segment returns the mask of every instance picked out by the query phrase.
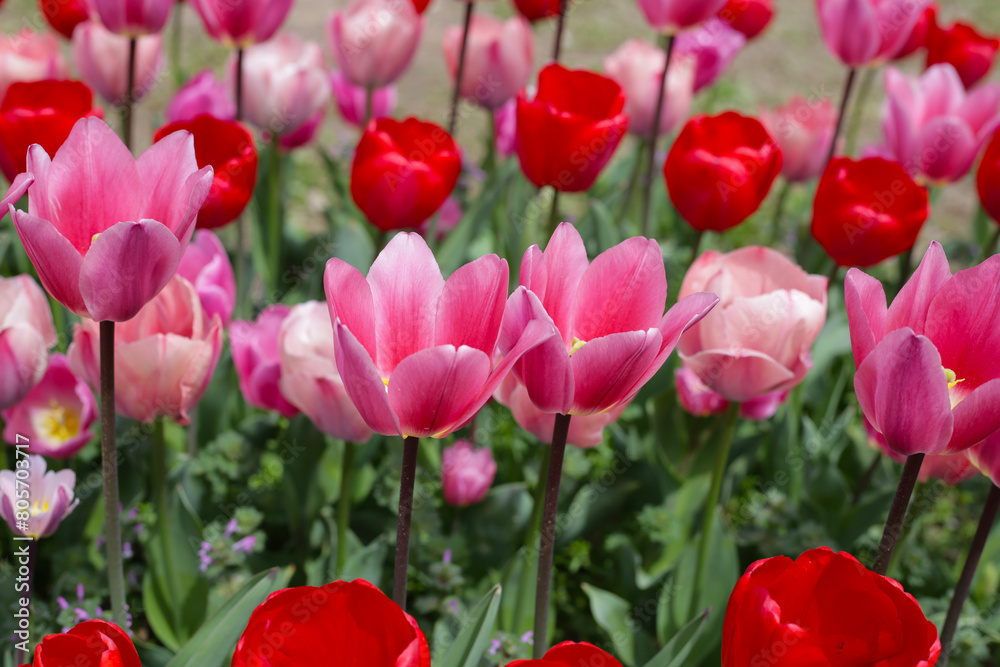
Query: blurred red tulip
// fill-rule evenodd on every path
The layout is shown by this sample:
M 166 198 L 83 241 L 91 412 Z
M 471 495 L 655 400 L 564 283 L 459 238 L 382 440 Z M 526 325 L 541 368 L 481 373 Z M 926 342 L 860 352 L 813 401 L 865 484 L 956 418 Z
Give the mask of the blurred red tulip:
M 621 663 L 610 654 L 591 644 L 584 642 L 579 643 L 568 641 L 559 644 L 548 650 L 540 660 L 518 660 L 508 663 L 507 667 L 591 667 L 622 667 Z
M 744 34 L 748 40 L 755 38 L 769 25 L 773 18 L 775 13 L 773 0 L 729 0 L 719 13 L 719 18 L 728 23 L 735 29 Z
M 927 67 L 940 63 L 951 63 L 958 72 L 966 88 L 970 88 L 985 77 L 992 67 L 1000 50 L 1000 39 L 981 35 L 972 25 L 959 22 L 946 29 L 936 25 L 931 25 L 927 40 L 928 53 L 927 58 Z
M 426 10 L 429 5 L 431 0 L 412 0 L 412 3 L 418 14 L 423 14 Z
M 921 48 L 926 48 L 931 28 L 936 25 L 937 13 L 937 5 L 932 3 L 924 11 L 913 28 L 908 39 L 892 60 L 901 60 L 911 55 Z
M 989 215 L 1000 224 L 1000 130 L 994 134 L 992 139 L 987 146 L 982 158 L 977 175 L 977 188 L 982 205 Z
M 98 665 L 112 667 L 141 667 L 140 659 L 130 639 L 119 627 L 101 620 L 89 620 L 79 624 L 66 633 L 45 636 L 35 651 L 32 667 L 62 667 L 66 665 Z
M 561 0 L 513 0 L 516 8 L 525 18 L 532 22 L 559 16 L 561 5 Z
M 90 16 L 90 8 L 87 0 L 39 0 L 39 8 L 45 19 L 54 30 L 68 39 L 72 38 L 74 28 L 79 24 L 88 20 Z

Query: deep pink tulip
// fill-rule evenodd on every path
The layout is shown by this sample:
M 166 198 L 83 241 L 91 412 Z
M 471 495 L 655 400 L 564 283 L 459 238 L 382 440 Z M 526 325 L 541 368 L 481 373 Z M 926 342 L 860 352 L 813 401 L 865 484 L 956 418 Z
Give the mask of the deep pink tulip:
M 714 18 L 697 28 L 682 32 L 677 38 L 674 57 L 681 58 L 686 56 L 694 59 L 695 64 L 694 85 L 693 89 L 695 93 L 715 83 L 723 74 L 747 43 L 745 35 L 732 27 L 728 22 Z
M 760 120 L 782 151 L 782 174 L 788 181 L 800 183 L 817 178 L 824 171 L 837 120 L 837 111 L 832 102 L 825 98 L 818 101 L 809 101 L 796 95 L 787 104 L 772 111 L 763 110 L 760 114 Z
M 3 439 L 10 444 L 19 444 L 26 438 L 29 453 L 47 456 L 58 459 L 71 457 L 89 442 L 94 433 L 90 430 L 97 417 L 97 407 L 93 393 L 83 378 L 73 374 L 65 355 L 53 354 L 42 379 L 21 402 L 0 413 L 6 424 L 3 433 Z
M 885 293 L 880 282 L 857 269 L 849 270 L 845 284 L 845 298 L 856 367 L 855 388 L 862 410 L 877 432 L 884 436 L 890 449 L 901 455 L 953 453 L 967 449 L 1000 428 L 1000 357 L 995 353 L 1000 343 L 1000 312 L 995 305 L 1000 302 L 1000 254 L 975 267 L 952 275 L 942 247 L 934 241 L 917 270 L 887 309 Z
M 359 128 L 364 126 L 366 113 L 366 89 L 352 84 L 340 71 L 333 71 L 330 76 L 333 97 L 341 116 L 346 122 Z M 374 90 L 372 97 L 372 118 L 391 117 L 397 105 L 397 92 L 394 84 Z
M 650 25 L 657 31 L 667 34 L 675 34 L 683 29 L 696 26 L 714 17 L 725 5 L 728 0 L 638 0 L 638 5 Z
M 816 7 L 822 35 L 828 49 L 847 66 L 853 68 L 884 63 L 895 58 L 907 44 L 909 38 L 927 6 L 931 4 L 932 0 L 816 0 Z
M 494 112 L 494 118 L 496 131 L 495 136 L 496 149 L 500 156 L 506 158 L 514 154 L 516 150 L 517 132 L 517 98 L 507 102 L 500 108 Z
M 189 121 L 200 115 L 207 114 L 222 120 L 233 121 L 236 114 L 235 104 L 225 83 L 218 80 L 211 70 L 204 70 L 190 79 L 174 94 L 165 111 L 166 124 Z
M 518 14 L 506 21 L 501 21 L 490 16 L 481 14 L 473 16 L 469 31 L 464 73 L 459 92 L 463 98 L 489 110 L 495 110 L 514 97 L 530 81 L 533 65 L 533 32 L 527 20 Z M 443 48 L 447 66 L 452 82 L 456 78 L 464 29 L 460 26 L 451 26 L 446 29 L 443 40 Z
M 416 52 L 425 23 L 411 3 L 394 0 L 353 0 L 344 10 L 334 13 L 329 20 L 328 33 L 332 52 L 342 73 L 352 84 L 365 88 L 380 88 L 395 82 L 410 64 Z
M 730 403 L 725 398 L 708 387 L 695 372 L 685 365 L 675 371 L 675 384 L 680 405 L 686 412 L 699 417 L 721 414 L 728 410 Z M 789 390 L 766 393 L 739 404 L 739 413 L 742 418 L 760 421 L 770 419 L 787 398 Z
M 697 259 L 688 270 L 680 291 L 681 298 L 693 293 L 709 291 L 718 293 L 720 301 L 716 308 L 681 337 L 678 347 L 682 360 L 707 386 L 727 400 L 742 403 L 775 392 L 787 391 L 802 381 L 811 366 L 810 349 L 825 322 L 827 309 L 827 281 L 825 277 L 809 274 L 778 252 L 765 247 L 750 246 L 725 254 L 709 250 Z
M 920 482 L 926 482 L 932 479 L 939 479 L 949 485 L 954 486 L 977 475 L 979 471 L 972 461 L 973 452 L 980 446 L 978 446 L 953 454 L 942 454 L 926 456 L 921 466 L 918 477 Z M 867 434 L 869 445 L 886 455 L 898 463 L 905 463 L 906 457 L 894 452 L 889 448 L 883 435 L 877 432 L 867 419 L 862 417 Z M 988 437 L 985 442 L 991 441 Z
M 128 91 L 127 68 L 124 63 L 128 63 L 129 38 L 111 32 L 95 21 L 88 21 L 77 26 L 73 32 L 72 48 L 73 58 L 84 81 L 110 104 L 118 105 L 124 100 Z M 161 35 L 146 35 L 138 39 L 134 85 L 131 100 L 137 101 L 143 98 L 152 90 L 164 65 Z
M 465 507 L 482 501 L 488 493 L 496 474 L 497 466 L 490 449 L 486 447 L 475 449 L 467 440 L 460 440 L 443 450 L 442 455 L 441 473 L 444 499 L 449 504 L 456 507 Z
M 68 74 L 67 65 L 61 54 L 60 45 L 54 35 L 49 32 L 36 33 L 26 29 L 14 35 L 0 34 L 0 101 L 11 84 L 17 82 L 30 82 L 51 79 L 66 79 Z
M 320 431 L 335 438 L 357 443 L 367 442 L 373 434 L 348 396 L 342 379 L 337 369 L 333 329 L 327 305 L 323 302 L 312 301 L 293 306 L 281 325 L 278 337 L 278 347 L 280 358 L 280 370 L 279 389 L 286 400 L 310 419 Z
M 293 0 L 191 0 L 191 4 L 203 21 L 206 31 L 213 39 L 231 47 L 244 48 L 271 39 L 285 20 L 291 8 Z
M 32 388 L 43 378 L 48 362 L 49 350 L 58 342 L 49 303 L 44 293 L 29 275 L 20 275 L 10 278 L 0 277 L 0 409 L 9 408 L 24 399 Z
M 189 424 L 188 413 L 199 401 L 207 388 L 221 355 L 223 326 L 218 316 L 207 317 L 194 287 L 183 277 L 175 275 L 161 292 L 128 321 L 116 326 L 115 345 L 115 411 L 128 418 L 148 423 L 159 417 L 167 417 L 182 425 Z M 85 319 L 75 328 L 73 341 L 68 354 L 72 370 L 82 376 L 94 387 L 98 387 L 100 379 L 99 330 L 96 321 Z
M 965 455 L 976 472 L 981 472 L 985 475 L 996 485 L 1000 484 L 1000 432 L 996 432 L 971 448 L 965 451 L 960 455 Z
M 290 312 L 290 307 L 280 303 L 269 306 L 262 311 L 255 322 L 235 320 L 229 328 L 230 346 L 242 393 L 247 403 L 266 410 L 274 410 L 289 418 L 298 413 L 298 409 L 285 398 L 280 389 L 281 364 L 278 340 L 281 327 Z
M 377 257 L 366 278 L 355 268 L 335 257 L 327 263 L 324 285 L 334 329 L 337 363 L 348 394 L 370 427 L 381 434 L 442 438 L 465 425 L 480 410 L 521 355 L 555 335 L 551 328 L 540 322 L 525 327 L 521 336 L 504 350 L 505 355 L 494 357 L 501 326 L 505 322 L 508 269 L 506 261 L 490 254 L 460 268 L 445 281 L 431 250 L 417 233 L 398 233 Z
M 18 480 L 14 470 L 0 470 L 0 515 L 8 525 L 13 533 L 36 539 L 51 536 L 62 522 L 79 504 L 79 500 L 74 498 L 76 475 L 71 469 L 65 469 L 57 472 L 47 471 L 47 462 L 42 456 L 30 455 L 28 459 L 29 476 L 27 480 Z M 29 491 L 29 516 L 26 530 L 20 530 L 17 516 L 16 502 L 21 497 L 18 492 L 25 488 L 25 483 Z
M 662 49 L 650 43 L 634 39 L 627 42 L 604 60 L 604 72 L 619 84 L 624 92 L 626 99 L 624 111 L 630 117 L 629 131 L 641 138 L 648 139 L 652 135 L 662 75 L 666 57 Z M 696 60 L 690 57 L 679 57 L 672 60 L 667 82 L 667 87 L 659 121 L 659 136 L 669 133 L 684 121 L 690 113 L 693 91 Z
M 325 117 L 326 109 L 325 103 L 316 112 L 294 131 L 282 134 L 278 138 L 278 144 L 281 150 L 285 151 L 289 151 L 312 144 L 317 137 Z
M 166 285 L 176 270 L 194 229 L 197 213 L 212 186 L 213 174 L 211 166 L 198 170 L 192 136 L 186 131 L 177 132 L 150 147 L 136 160 L 113 131 L 101 119 L 87 118 L 78 121 L 64 144 L 51 159 L 37 144 L 29 149 L 27 167 L 35 179 L 29 190 L 27 213 L 9 207 L 18 234 L 47 291 L 72 312 L 91 319 L 123 322 L 130 319 Z
M 563 223 L 558 226 L 544 252 L 534 245 L 527 250 L 521 263 L 520 286 L 510 298 L 509 315 L 500 337 L 500 350 L 510 349 L 527 323 L 537 319 L 552 324 L 561 333 L 528 353 L 512 369 L 526 389 L 533 403 L 542 411 L 583 416 L 605 412 L 631 400 L 667 359 L 683 332 L 703 318 L 719 300 L 715 294 L 696 294 L 681 300 L 664 315 L 667 293 L 666 271 L 658 242 L 635 236 L 589 261 L 582 237 L 572 224 Z
M 200 299 L 207 318 L 219 314 L 223 327 L 228 326 L 235 307 L 236 297 L 236 284 L 233 268 L 225 249 L 216 235 L 209 230 L 199 229 L 195 233 L 180 262 L 176 273 L 192 283 Z
M 888 154 L 907 169 L 911 175 L 928 185 L 940 185 L 958 180 L 967 174 L 981 148 L 1000 124 L 1000 85 L 986 82 L 967 93 L 953 65 L 945 63 L 931 66 L 920 78 L 906 76 L 894 68 L 888 68 L 885 77 L 887 99 L 883 108 L 883 133 Z
M 89 0 L 90 7 L 102 24 L 111 32 L 128 37 L 137 37 L 143 35 L 158 33 L 162 31 L 176 0 Z

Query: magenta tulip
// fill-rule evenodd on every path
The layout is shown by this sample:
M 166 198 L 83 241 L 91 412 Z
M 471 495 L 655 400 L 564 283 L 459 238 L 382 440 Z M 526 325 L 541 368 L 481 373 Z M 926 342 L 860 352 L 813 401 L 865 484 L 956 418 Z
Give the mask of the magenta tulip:
M 107 29 L 114 33 L 128 37 L 137 37 L 143 35 L 158 33 L 162 31 L 176 0 L 88 0 L 92 10 Z
M 331 85 L 334 99 L 341 116 L 346 122 L 359 128 L 364 126 L 365 122 L 367 100 L 367 93 L 365 89 L 353 84 L 339 71 L 333 71 L 330 76 Z M 396 107 L 398 95 L 395 86 L 390 85 L 382 88 L 375 89 L 372 94 L 372 118 L 391 117 Z
M 0 34 L 0 101 L 12 83 L 40 81 L 50 79 L 66 79 L 68 72 L 66 62 L 62 56 L 59 43 L 53 34 L 49 32 L 36 33 L 24 28 L 20 33 L 10 35 Z
M 460 440 L 443 450 L 442 455 L 441 473 L 444 499 L 450 505 L 457 507 L 465 507 L 482 501 L 486 496 L 495 478 L 497 467 L 490 449 L 485 447 L 475 450 L 467 440 Z
M 289 151 L 312 144 L 317 137 L 325 117 L 326 107 L 324 103 L 317 111 L 295 130 L 282 134 L 278 138 L 278 144 L 281 150 L 285 151 Z
M 638 0 L 638 4 L 648 22 L 657 31 L 668 34 L 675 34 L 683 29 L 696 26 L 714 17 L 726 4 L 726 0 Z
M 48 362 L 49 350 L 58 342 L 49 303 L 44 293 L 29 275 L 20 275 L 10 278 L 0 277 L 0 410 L 8 408 L 23 400 L 44 376 Z
M 409 65 L 415 55 L 425 23 L 411 2 L 399 2 L 395 0 L 353 0 L 346 8 L 332 15 L 329 22 L 328 31 L 331 49 L 344 76 L 352 83 L 363 88 L 380 88 L 396 81 Z
M 693 89 L 695 93 L 715 83 L 728 68 L 747 43 L 745 35 L 721 19 L 714 18 L 697 28 L 682 32 L 677 38 L 675 46 L 675 56 L 679 58 L 688 57 L 695 61 L 694 85 Z
M 281 327 L 291 310 L 285 304 L 274 304 L 263 310 L 255 322 L 243 321 L 234 321 L 229 329 L 230 346 L 242 393 L 247 403 L 266 410 L 274 410 L 287 417 L 293 416 L 299 412 L 283 395 L 280 388 L 281 372 L 280 354 L 278 339 Z
M 495 138 L 496 149 L 500 156 L 506 158 L 514 154 L 516 150 L 517 134 L 517 98 L 507 102 L 499 109 L 494 112 Z
M 799 183 L 818 178 L 824 171 L 837 120 L 837 111 L 830 100 L 825 98 L 812 102 L 795 95 L 787 104 L 772 111 L 761 111 L 760 120 L 782 151 L 782 174 L 788 181 Z
M 626 98 L 624 111 L 630 117 L 629 131 L 641 138 L 649 139 L 653 131 L 661 80 L 666 59 L 664 51 L 653 44 L 639 40 L 629 40 L 604 60 L 604 72 L 622 87 Z M 658 126 L 660 135 L 669 133 L 686 119 L 690 112 L 692 101 L 695 70 L 695 59 L 678 57 L 672 61 L 668 75 L 667 86 Z
M 730 405 L 729 401 L 706 385 L 695 372 L 685 365 L 675 371 L 675 385 L 680 405 L 686 411 L 694 416 L 703 417 L 725 413 Z M 742 418 L 752 420 L 766 420 L 771 418 L 787 398 L 789 390 L 766 393 L 739 404 L 739 413 Z
M 0 515 L 14 534 L 35 539 L 51 536 L 62 522 L 79 504 L 79 500 L 74 498 L 76 475 L 71 469 L 65 469 L 57 472 L 47 471 L 47 465 L 43 456 L 29 455 L 27 468 L 29 475 L 27 481 L 16 477 L 15 470 L 0 470 Z M 25 488 L 29 490 L 29 501 L 28 518 L 23 521 L 18 515 L 17 500 L 23 498 L 19 492 Z M 27 528 L 22 528 L 26 522 Z
M 972 459 L 975 453 L 983 443 L 987 443 L 997 436 L 994 435 L 972 448 L 953 454 L 942 454 L 926 456 L 921 466 L 918 477 L 919 481 L 927 482 L 933 479 L 939 479 L 952 487 L 976 476 L 979 472 Z M 862 417 L 868 437 L 868 444 L 891 458 L 898 463 L 905 463 L 906 457 L 898 454 L 889 448 L 883 435 L 877 432 L 867 419 Z
M 127 67 L 129 47 L 129 38 L 109 31 L 97 22 L 89 21 L 76 26 L 73 34 L 72 47 L 73 58 L 84 81 L 110 104 L 120 105 L 126 97 L 128 85 Z M 152 90 L 164 65 L 162 49 L 162 37 L 158 35 L 148 35 L 138 38 L 134 84 L 131 96 L 133 102 L 141 100 Z
M 224 83 L 218 80 L 210 70 L 204 70 L 190 79 L 174 94 L 165 111 L 166 124 L 189 121 L 200 115 L 207 114 L 222 120 L 231 121 L 235 119 L 236 109 L 228 88 Z
M 236 295 L 236 286 L 233 268 L 225 249 L 216 235 L 209 230 L 199 229 L 195 233 L 178 266 L 177 273 L 192 283 L 200 299 L 207 318 L 211 319 L 213 315 L 219 314 L 223 327 L 228 325 L 235 309 Z
M 203 21 L 206 31 L 213 39 L 231 47 L 245 48 L 254 44 L 268 40 L 275 34 L 285 20 L 291 8 L 293 0 L 191 0 L 191 4 Z
M 518 15 L 506 21 L 501 21 L 486 15 L 474 15 L 468 32 L 465 65 L 460 90 L 461 97 L 489 110 L 495 110 L 514 97 L 528 82 L 532 74 L 533 60 L 533 35 L 531 27 L 527 20 Z M 461 26 L 451 26 L 444 31 L 443 48 L 447 66 L 452 82 L 456 78 L 464 32 Z
M 975 470 L 984 474 L 997 486 L 1000 481 L 1000 430 L 989 436 L 985 439 L 971 448 L 963 452 Z
M 816 7 L 823 38 L 829 50 L 847 66 L 853 68 L 869 65 L 877 65 L 894 59 L 904 47 L 926 8 L 933 0 L 816 0 Z

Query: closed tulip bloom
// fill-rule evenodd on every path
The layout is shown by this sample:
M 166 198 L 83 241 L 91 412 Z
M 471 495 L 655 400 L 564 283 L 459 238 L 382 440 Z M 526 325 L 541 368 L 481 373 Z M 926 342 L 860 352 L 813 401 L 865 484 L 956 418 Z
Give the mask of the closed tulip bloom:
M 281 150 L 285 151 L 289 151 L 309 145 L 316 139 L 325 116 L 326 108 L 325 103 L 310 117 L 294 131 L 282 134 L 278 138 L 278 145 Z
M 825 547 L 807 551 L 795 560 L 782 556 L 761 560 L 751 565 L 737 583 L 727 606 L 723 630 L 722 667 L 745 667 L 761 659 L 776 667 L 791 667 L 805 665 L 876 665 L 887 667 L 932 667 L 937 661 L 941 649 L 935 626 L 927 620 L 913 596 L 905 592 L 898 582 L 867 570 L 857 559 L 845 552 L 837 553 Z
M 89 442 L 93 435 L 91 428 L 97 417 L 96 404 L 93 393 L 84 380 L 73 373 L 64 354 L 53 354 L 42 379 L 21 402 L 0 413 L 6 424 L 3 433 L 4 440 L 11 444 L 19 444 L 26 439 L 29 453 L 59 458 L 70 458 Z
M 923 12 L 911 31 L 909 37 L 893 60 L 901 60 L 911 55 L 919 50 L 927 47 L 930 32 L 936 25 L 937 7 L 933 1 Z
M 939 479 L 952 487 L 978 475 L 980 471 L 973 462 L 972 457 L 978 446 L 953 454 L 941 454 L 925 456 L 918 475 L 918 480 L 925 483 L 933 479 Z M 875 430 L 867 419 L 863 417 L 864 424 L 868 437 L 868 444 L 901 465 L 906 462 L 906 457 L 899 454 L 890 449 L 883 435 Z M 982 442 L 988 442 L 997 436 L 993 435 Z
M 708 387 L 691 368 L 684 366 L 675 371 L 675 385 L 680 405 L 687 412 L 698 417 L 705 417 L 725 413 L 731 404 L 722 396 Z M 776 412 L 779 406 L 786 401 L 789 391 L 785 390 L 766 393 L 739 404 L 739 413 L 741 418 L 760 421 L 770 419 Z
M 800 183 L 819 177 L 824 171 L 837 120 L 837 110 L 829 99 L 825 98 L 818 101 L 810 101 L 795 95 L 787 104 L 772 111 L 761 111 L 760 119 L 769 134 L 779 146 L 782 156 L 782 174 L 788 181 Z
M 516 151 L 517 133 L 517 111 L 518 103 L 516 98 L 510 100 L 494 113 L 495 137 L 494 137 L 496 149 L 499 155 L 504 158 L 511 156 Z
M 280 353 L 278 339 L 281 327 L 291 310 L 283 304 L 275 304 L 263 309 L 255 322 L 243 321 L 234 321 L 229 329 L 230 346 L 242 393 L 248 403 L 262 409 L 276 411 L 286 417 L 291 417 L 298 413 L 298 409 L 284 397 L 280 389 L 281 371 Z
M 728 23 L 735 29 L 744 34 L 748 40 L 753 39 L 762 33 L 771 22 L 774 16 L 774 0 L 729 0 L 718 14 L 719 18 Z
M 413 59 L 423 31 L 424 21 L 411 2 L 404 0 L 353 0 L 344 10 L 334 13 L 329 20 L 328 33 L 331 48 L 340 70 L 352 84 L 365 88 L 380 88 L 395 82 L 407 68 Z
M 233 268 L 225 249 L 216 235 L 209 230 L 199 229 L 195 233 L 180 262 L 177 273 L 193 285 L 209 320 L 215 315 L 219 315 L 223 327 L 228 326 L 235 308 L 236 294 L 236 286 Z
M 450 505 L 457 507 L 465 507 L 482 501 L 486 496 L 493 482 L 497 469 L 491 450 L 487 447 L 476 449 L 466 440 L 459 440 L 442 451 L 441 475 L 444 499 Z
M 37 33 L 25 29 L 15 35 L 0 35 L 0 99 L 4 96 L 12 83 L 19 82 L 28 82 L 45 80 L 64 79 L 68 72 L 66 62 L 62 56 L 59 43 L 51 33 Z
M 411 0 L 414 7 L 419 14 L 423 14 L 426 10 L 430 4 L 430 0 Z
M 533 65 L 533 35 L 529 22 L 520 16 L 503 21 L 482 14 L 474 15 L 469 28 L 463 79 L 460 85 L 460 96 L 489 110 L 495 110 L 517 94 L 530 81 Z M 443 49 L 449 74 L 452 80 L 456 79 L 464 30 L 459 26 L 451 26 L 446 29 L 443 40 Z
M 624 110 L 630 119 L 629 132 L 648 140 L 652 135 L 662 76 L 666 60 L 663 50 L 650 43 L 639 40 L 629 40 L 604 60 L 605 73 L 622 87 L 626 100 Z M 692 102 L 695 70 L 695 58 L 677 58 L 672 60 L 667 79 L 667 85 L 659 123 L 659 135 L 667 134 L 679 125 L 689 114 Z
M 980 34 L 973 25 L 958 22 L 946 29 L 939 26 L 935 23 L 930 26 L 926 44 L 928 50 L 926 63 L 928 68 L 940 63 L 949 63 L 956 69 L 965 87 L 970 88 L 983 79 L 990 71 L 1000 50 L 1000 38 Z
M 48 300 L 43 292 L 29 275 L 20 275 L 9 278 L 0 277 L 0 409 L 9 408 L 24 399 L 30 391 L 44 376 L 49 358 L 49 351 L 58 341 Z
M 995 308 L 983 306 L 1000 300 L 1000 256 L 995 256 L 975 267 L 952 275 L 940 244 L 933 242 L 920 266 L 887 309 L 883 286 L 875 279 L 856 269 L 849 270 L 845 284 L 845 298 L 850 326 L 852 349 L 856 365 L 855 388 L 864 415 L 893 451 L 901 455 L 954 453 L 967 449 L 990 435 L 1000 426 L 1000 365 L 994 352 L 1000 340 L 1000 315 Z
M 559 644 L 548 650 L 540 660 L 518 660 L 508 663 L 507 667 L 599 667 L 622 667 L 621 663 L 610 654 L 591 644 L 584 642 L 579 643 L 568 641 Z
M 271 39 L 285 20 L 293 4 L 293 0 L 191 0 L 192 6 L 200 16 L 207 32 L 211 38 L 231 47 L 244 48 Z
M 112 32 L 129 37 L 158 33 L 162 30 L 176 0 L 89 0 L 90 5 L 103 25 Z
M 816 7 L 822 35 L 828 49 L 847 66 L 853 68 L 869 65 L 878 65 L 895 58 L 906 44 L 914 28 L 931 0 L 816 0 Z
M 365 88 L 354 85 L 339 71 L 333 71 L 330 76 L 333 97 L 342 118 L 348 123 L 357 127 L 364 127 L 365 123 L 367 100 L 367 93 Z M 372 92 L 372 118 L 378 118 L 388 117 L 392 115 L 397 105 L 398 96 L 395 85 L 391 85 L 376 89 Z
M 743 34 L 721 19 L 713 18 L 699 27 L 679 33 L 675 43 L 675 57 L 689 56 L 695 61 L 694 81 L 694 92 L 696 93 L 714 84 L 725 72 L 747 43 L 747 39 Z
M 657 31 L 667 34 L 675 34 L 683 29 L 693 27 L 705 22 L 716 15 L 726 4 L 726 0 L 638 0 L 638 4 L 648 23 Z
M 279 388 L 283 397 L 293 406 L 304 413 L 320 431 L 335 438 L 357 443 L 367 442 L 373 434 L 348 396 L 336 364 L 333 329 L 327 305 L 323 302 L 311 301 L 292 307 L 280 328 L 277 341 L 280 358 L 280 371 Z
M 57 472 L 47 471 L 46 459 L 37 455 L 29 455 L 26 459 L 18 457 L 17 470 L 28 469 L 28 479 L 18 478 L 14 470 L 0 470 L 0 515 L 16 535 L 37 539 L 51 536 L 62 522 L 79 504 L 79 500 L 74 498 L 75 474 L 71 469 L 65 469 Z M 24 488 L 26 482 L 30 497 L 23 499 L 17 491 Z M 27 528 L 21 528 L 26 522 Z M 27 500 L 27 508 L 23 503 Z
M 76 26 L 90 19 L 90 8 L 88 0 L 38 0 L 39 8 L 42 14 L 50 26 L 58 33 L 67 39 L 71 39 Z
M 558 64 L 550 64 L 539 73 L 538 92 L 530 101 L 525 90 L 519 94 L 517 113 L 517 149 L 522 169 L 527 179 L 539 187 L 549 185 L 562 192 L 581 192 L 590 188 L 610 160 L 628 129 L 629 119 L 624 112 L 625 96 L 620 86 L 611 79 L 583 70 L 569 70 Z
M 141 663 L 135 648 L 127 634 L 116 625 L 100 620 L 89 620 L 80 623 L 65 633 L 45 636 L 37 647 L 32 667 L 63 667 L 69 665 L 98 665 L 112 667 L 141 667 Z
M 756 212 L 766 197 L 782 166 L 782 153 L 760 121 L 731 112 L 716 116 L 697 116 L 688 122 L 671 149 L 664 166 L 664 175 L 671 200 L 683 218 L 696 230 L 721 232 L 740 224 Z
M 988 214 L 1000 224 L 1000 131 L 995 132 L 984 153 L 977 174 L 976 183 L 981 204 Z
M 123 64 L 128 62 L 129 38 L 109 31 L 97 22 L 89 21 L 79 25 L 73 32 L 72 51 L 74 60 L 84 81 L 109 103 L 115 105 L 121 104 L 128 93 L 128 74 Z M 141 100 L 152 90 L 164 65 L 161 35 L 146 35 L 138 38 L 134 84 L 131 94 L 133 102 Z
M 560 13 L 561 4 L 561 0 L 513 0 L 514 5 L 518 12 L 528 20 L 533 23 L 544 19 L 558 17 Z
M 235 120 L 236 111 L 235 104 L 231 98 L 226 85 L 217 79 L 211 70 L 204 70 L 187 81 L 174 95 L 168 104 L 164 113 L 167 124 L 189 121 L 203 114 L 207 114 L 221 120 Z

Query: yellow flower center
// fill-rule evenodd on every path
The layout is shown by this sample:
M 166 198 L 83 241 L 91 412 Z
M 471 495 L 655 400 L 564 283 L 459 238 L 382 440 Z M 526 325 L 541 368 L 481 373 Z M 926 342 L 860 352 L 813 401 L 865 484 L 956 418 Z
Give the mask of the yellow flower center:
M 91 247 L 93 244 L 97 239 L 100 235 L 100 233 L 96 233 L 92 236 L 91 243 Z
M 964 394 L 962 395 L 958 392 L 951 391 L 959 384 L 966 380 L 963 378 L 957 378 L 957 374 L 953 370 L 942 367 L 948 384 L 952 409 L 965 398 Z
M 572 343 L 569 353 L 571 355 L 580 350 L 587 342 L 574 337 Z
M 33 502 L 29 510 L 30 514 L 33 516 L 40 514 L 50 512 L 49 504 L 49 500 L 50 499 L 46 498 L 40 501 L 37 500 Z
M 80 430 L 80 422 L 79 415 L 52 400 L 48 409 L 42 410 L 36 422 L 38 429 L 46 439 L 60 443 L 65 442 L 79 434 Z

